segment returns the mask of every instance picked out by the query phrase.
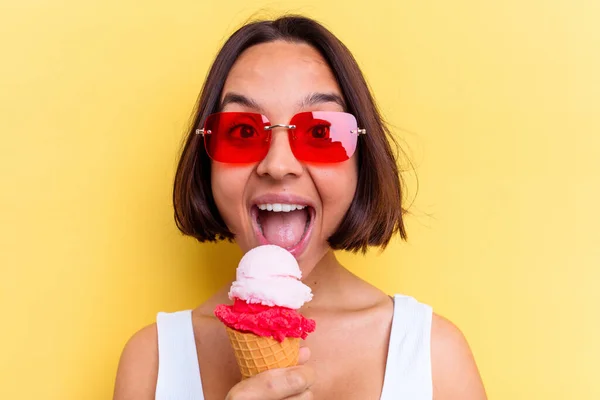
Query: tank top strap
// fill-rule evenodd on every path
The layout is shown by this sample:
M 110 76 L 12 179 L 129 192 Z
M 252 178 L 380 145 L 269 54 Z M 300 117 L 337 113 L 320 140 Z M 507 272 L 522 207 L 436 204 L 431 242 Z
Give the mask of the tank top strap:
M 204 400 L 192 322 L 192 314 L 191 310 L 170 313 L 158 313 L 157 318 L 159 364 L 155 400 Z
M 432 314 L 432 308 L 419 302 L 412 297 L 401 295 L 394 295 L 394 310 L 387 361 L 381 400 L 409 399 L 414 400 L 433 400 L 433 389 L 431 369 L 431 356 L 430 349 Z

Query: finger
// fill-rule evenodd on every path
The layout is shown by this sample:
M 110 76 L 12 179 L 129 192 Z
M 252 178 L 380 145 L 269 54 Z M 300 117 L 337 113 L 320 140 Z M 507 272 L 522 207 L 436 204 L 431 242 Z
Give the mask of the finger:
M 251 378 L 245 380 L 236 385 L 229 393 L 227 397 L 228 400 L 280 400 L 289 397 L 301 394 L 309 388 L 314 383 L 314 370 L 305 366 L 298 366 L 287 368 L 275 369 L 263 372 Z
M 286 398 L 285 400 L 313 400 L 314 398 L 314 396 L 310 389 L 302 393 L 301 394 Z
M 298 365 L 301 365 L 306 363 L 310 357 L 311 353 L 309 348 L 307 347 L 301 347 L 299 351 Z
M 309 367 L 305 365 L 298 365 L 300 366 L 286 368 L 280 370 L 290 375 L 285 378 L 289 380 L 291 375 L 292 379 L 298 379 L 296 376 L 301 375 L 301 383 L 296 386 L 302 389 L 297 392 L 300 393 L 304 390 L 308 389 L 314 384 L 316 376 L 313 368 Z
M 264 385 L 267 390 L 267 394 L 270 390 L 273 394 L 268 398 L 278 399 L 282 399 L 303 393 L 305 391 L 314 383 L 315 377 L 313 369 L 305 366 L 296 366 L 287 368 L 272 370 L 272 374 L 265 374 L 264 378 L 265 380 Z

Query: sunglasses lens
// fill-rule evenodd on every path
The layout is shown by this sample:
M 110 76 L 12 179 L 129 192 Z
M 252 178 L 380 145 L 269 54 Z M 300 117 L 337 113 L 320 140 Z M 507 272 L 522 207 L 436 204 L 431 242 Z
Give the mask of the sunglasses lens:
M 298 160 L 310 162 L 332 163 L 346 161 L 354 154 L 357 144 L 357 121 L 353 115 L 341 112 L 315 111 L 296 114 L 289 123 L 297 127 L 290 132 L 290 143 L 292 151 Z
M 204 127 L 205 133 L 204 137 L 206 150 L 209 156 L 215 161 L 227 163 L 252 163 L 262 160 L 267 154 L 269 148 L 270 134 L 263 128 L 269 125 L 269 121 L 261 114 L 238 112 L 220 112 L 222 113 L 211 114 L 207 119 Z

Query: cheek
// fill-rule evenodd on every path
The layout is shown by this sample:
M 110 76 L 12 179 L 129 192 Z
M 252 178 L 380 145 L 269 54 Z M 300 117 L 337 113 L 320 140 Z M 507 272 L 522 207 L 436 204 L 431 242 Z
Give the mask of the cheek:
M 226 224 L 231 231 L 236 233 L 244 212 L 244 207 L 243 196 L 250 173 L 246 168 L 233 167 L 217 163 L 213 163 L 211 170 L 211 185 L 213 197 L 220 214 Z
M 324 228 L 327 234 L 332 234 L 339 224 L 350 206 L 355 194 L 358 176 L 357 165 L 352 160 L 330 168 L 319 168 L 311 172 L 314 181 L 322 201 L 323 209 L 323 220 Z

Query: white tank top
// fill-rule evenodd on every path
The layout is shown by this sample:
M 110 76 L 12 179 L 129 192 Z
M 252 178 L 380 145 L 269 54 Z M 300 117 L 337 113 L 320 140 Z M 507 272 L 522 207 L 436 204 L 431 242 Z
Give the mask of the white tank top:
M 432 311 L 430 306 L 417 302 L 414 298 L 402 295 L 394 295 L 394 309 L 384 381 L 380 400 L 433 400 L 430 347 Z M 155 396 L 155 400 L 204 400 L 202 385 L 192 324 L 191 310 L 172 313 L 158 313 L 157 318 L 159 361 L 157 384 Z

